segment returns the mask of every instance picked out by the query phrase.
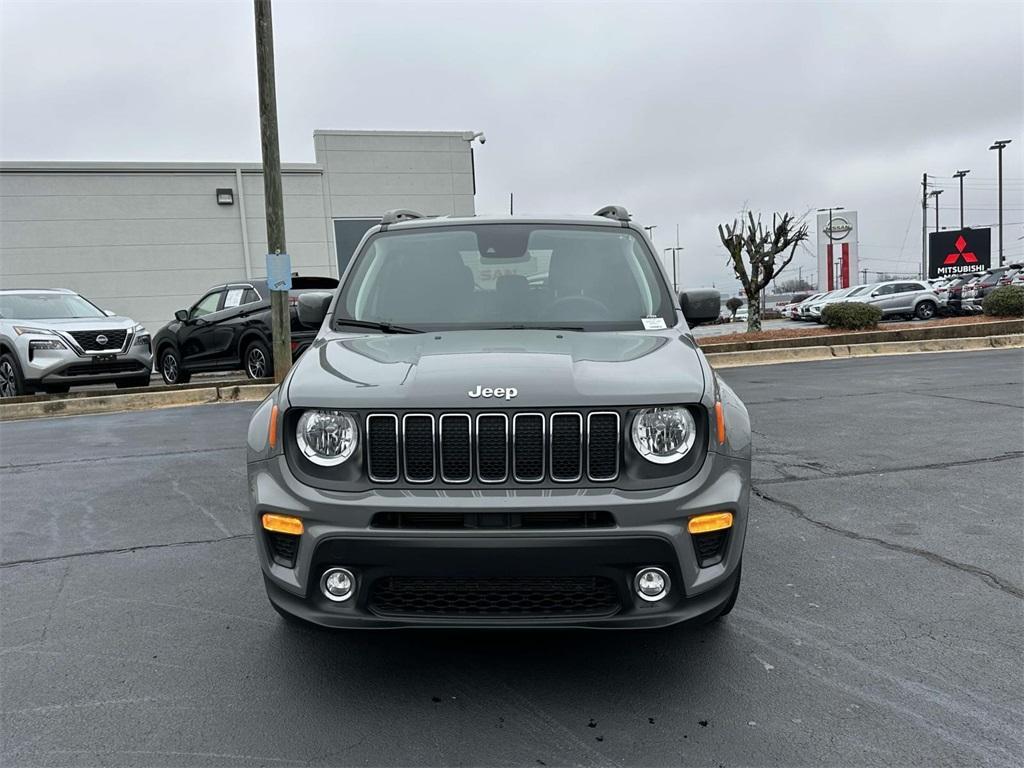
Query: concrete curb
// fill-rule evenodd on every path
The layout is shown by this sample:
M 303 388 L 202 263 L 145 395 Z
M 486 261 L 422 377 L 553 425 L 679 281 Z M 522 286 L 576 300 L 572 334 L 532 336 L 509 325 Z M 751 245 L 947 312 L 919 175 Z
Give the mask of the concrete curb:
M 992 349 L 1024 348 L 1024 334 L 1005 334 L 1007 335 L 912 341 L 883 342 L 863 344 L 843 344 L 731 352 L 710 353 L 705 355 L 713 367 L 722 368 L 850 358 L 958 351 L 972 351 Z
M 142 410 L 223 402 L 261 401 L 277 387 L 273 384 L 244 385 L 213 386 L 148 392 L 144 391 L 77 398 L 39 400 L 28 402 L 0 403 L 0 421 L 8 421 L 40 418 Z
M 706 354 L 768 350 L 788 348 L 867 344 L 886 342 L 901 342 L 1011 335 L 1024 333 L 1024 320 L 1014 319 L 982 322 L 964 323 L 925 327 L 910 327 L 906 328 L 791 337 L 750 341 L 716 342 L 713 336 L 701 338 L 697 341 Z

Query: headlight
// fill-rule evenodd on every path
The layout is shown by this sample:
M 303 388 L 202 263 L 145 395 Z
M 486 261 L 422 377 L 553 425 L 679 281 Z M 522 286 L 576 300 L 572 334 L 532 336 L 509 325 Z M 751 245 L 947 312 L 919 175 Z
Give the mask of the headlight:
M 646 409 L 637 414 L 632 426 L 632 436 L 634 447 L 648 461 L 659 464 L 668 464 L 679 460 L 689 452 L 695 442 L 696 434 L 696 425 L 688 409 L 680 406 L 669 406 Z
M 37 351 L 54 350 L 64 350 L 68 348 L 63 342 L 55 338 L 56 339 L 38 340 L 33 340 L 29 342 L 30 356 L 30 360 L 32 353 Z
M 133 343 L 133 346 L 143 346 L 149 349 L 151 340 L 151 337 L 146 333 L 142 333 L 144 334 L 137 335 Z
M 320 466 L 336 466 L 348 460 L 354 452 L 358 441 L 358 430 L 355 420 L 349 415 L 341 411 L 333 410 L 308 410 L 300 418 L 297 425 L 297 443 L 300 450 L 307 459 Z

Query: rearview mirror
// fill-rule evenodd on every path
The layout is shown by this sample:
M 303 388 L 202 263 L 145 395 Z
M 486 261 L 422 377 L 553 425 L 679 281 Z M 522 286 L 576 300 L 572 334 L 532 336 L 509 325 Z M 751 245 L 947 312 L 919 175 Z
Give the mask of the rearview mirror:
M 712 289 L 695 289 L 681 291 L 679 295 L 680 307 L 687 322 L 691 327 L 703 323 L 716 321 L 720 317 L 721 307 L 721 295 L 719 291 Z
M 332 292 L 318 292 L 302 293 L 298 299 L 297 311 L 300 324 L 311 327 L 318 327 L 322 324 L 327 313 L 333 296 Z
M 176 311 L 174 316 L 177 321 L 182 322 L 187 322 L 189 314 L 187 310 L 183 309 Z

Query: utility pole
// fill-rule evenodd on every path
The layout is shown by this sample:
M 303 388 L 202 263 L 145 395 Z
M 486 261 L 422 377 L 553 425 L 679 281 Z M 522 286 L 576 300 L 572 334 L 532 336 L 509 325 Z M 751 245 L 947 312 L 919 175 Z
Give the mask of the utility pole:
M 935 233 L 939 232 L 939 202 L 938 197 L 942 194 L 944 190 L 940 189 L 931 191 L 930 196 L 935 197 Z
M 677 258 L 677 253 L 684 249 L 681 247 L 678 246 L 674 247 L 663 248 L 665 253 L 672 253 L 672 268 L 673 290 L 674 294 L 678 294 L 678 281 Z
M 258 85 L 268 250 L 268 254 L 286 254 L 285 226 L 276 103 L 276 95 L 271 0 L 254 0 Z M 275 290 L 271 288 L 271 303 L 272 357 L 274 362 L 274 378 L 279 384 L 291 368 L 291 329 L 288 290 Z
M 963 187 L 964 177 L 970 172 L 969 168 L 968 170 L 959 170 L 952 176 L 959 179 L 960 215 L 960 230 L 964 229 L 964 185 Z
M 998 216 L 999 266 L 1004 266 L 1003 245 L 1003 194 L 1002 151 L 1012 140 L 1001 140 L 996 142 L 988 149 L 993 150 L 997 150 L 998 156 Z
M 514 193 L 510 191 L 509 202 L 509 207 L 510 215 L 514 215 Z

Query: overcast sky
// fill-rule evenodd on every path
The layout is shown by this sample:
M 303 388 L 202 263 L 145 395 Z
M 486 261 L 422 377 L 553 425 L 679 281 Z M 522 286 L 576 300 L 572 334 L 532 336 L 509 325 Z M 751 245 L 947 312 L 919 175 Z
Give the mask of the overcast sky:
M 797 212 L 835 204 L 859 211 L 862 268 L 915 271 L 920 257 L 920 182 L 923 171 L 944 178 L 940 225 L 959 219 L 953 170 L 967 167 L 967 225 L 996 223 L 996 157 L 986 149 L 994 139 L 1014 139 L 1004 157 L 1006 254 L 1024 256 L 1024 57 L 1024 4 L 910 4 L 450 3 L 274 2 L 274 18 L 282 159 L 311 163 L 313 129 L 484 130 L 488 143 L 476 149 L 479 213 L 507 211 L 509 191 L 515 191 L 517 212 L 591 212 L 605 203 L 622 203 L 644 224 L 654 224 L 657 247 L 671 245 L 680 225 L 682 284 L 703 284 L 730 280 L 715 227 L 742 209 Z M 2 3 L 0 13 L 0 159 L 11 160 L 256 161 L 260 160 L 252 2 Z M 815 272 L 812 247 L 794 263 Z

